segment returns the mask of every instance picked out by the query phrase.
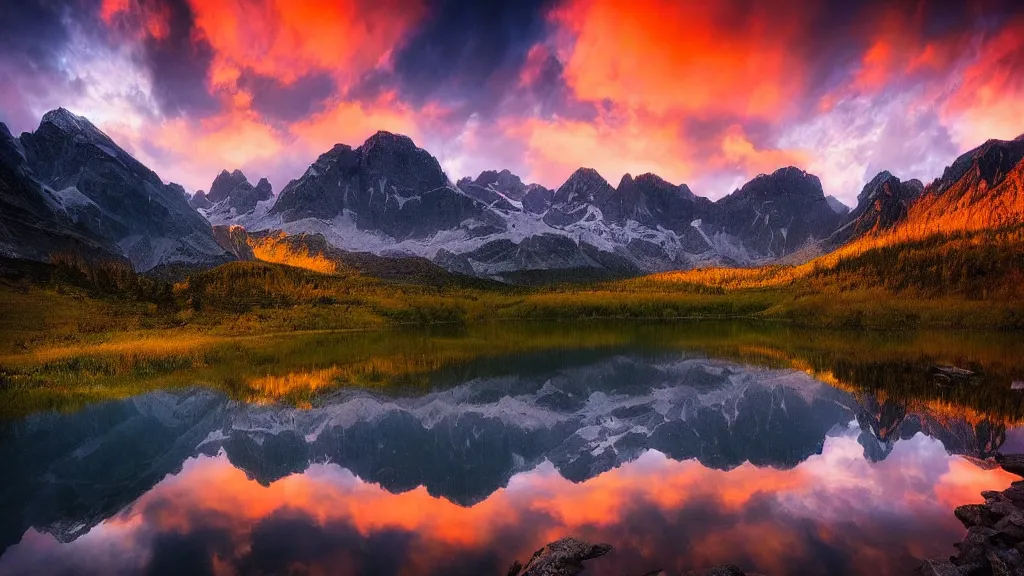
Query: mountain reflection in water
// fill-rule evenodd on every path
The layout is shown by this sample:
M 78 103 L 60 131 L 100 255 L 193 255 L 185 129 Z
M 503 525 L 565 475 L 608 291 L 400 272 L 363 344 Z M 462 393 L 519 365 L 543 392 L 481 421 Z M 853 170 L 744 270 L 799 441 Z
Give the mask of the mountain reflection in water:
M 417 396 L 388 396 L 363 390 L 343 390 L 308 411 L 277 405 L 247 405 L 207 390 L 156 393 L 94 406 L 73 414 L 41 414 L 4 426 L 0 444 L 1 461 L 14 464 L 0 479 L 0 573 L 165 573 L 502 574 L 510 562 L 565 534 L 614 544 L 614 552 L 588 568 L 592 574 L 640 573 L 657 568 L 678 572 L 728 562 L 769 574 L 902 574 L 924 557 L 947 554 L 964 532 L 951 509 L 978 500 L 980 491 L 1005 488 L 1014 477 L 981 461 L 1002 445 L 1018 443 L 1018 432 L 997 423 L 858 397 L 795 370 L 771 370 L 677 354 L 658 357 L 621 355 L 567 368 L 479 378 Z

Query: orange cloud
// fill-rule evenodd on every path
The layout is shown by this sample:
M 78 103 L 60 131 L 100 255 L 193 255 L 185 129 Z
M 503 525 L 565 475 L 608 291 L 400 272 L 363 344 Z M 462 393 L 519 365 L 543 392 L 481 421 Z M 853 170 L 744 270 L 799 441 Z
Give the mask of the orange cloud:
M 197 27 L 214 49 L 218 68 L 245 68 L 288 84 L 309 72 L 328 71 L 347 83 L 386 60 L 394 46 L 425 13 L 421 0 L 388 0 L 369 2 L 357 0 L 317 0 L 298 2 L 287 0 L 260 0 L 256 2 L 240 3 L 230 0 L 191 0 Z
M 252 168 L 262 175 L 268 164 L 279 161 L 282 156 L 295 153 L 289 148 L 290 136 L 275 129 L 264 122 L 254 113 L 246 111 L 234 111 L 201 120 L 182 117 L 162 120 L 155 124 L 141 128 L 110 122 L 101 126 L 107 133 L 147 166 L 159 166 L 161 176 L 167 180 L 177 181 L 195 189 L 206 188 L 217 173 L 226 168 Z
M 976 146 L 991 138 L 1012 139 L 1024 132 L 1024 34 L 1024 16 L 1010 22 L 993 35 L 986 37 L 976 51 L 976 56 L 963 68 L 952 94 L 941 108 L 943 122 L 951 126 L 955 140 L 964 148 Z
M 624 3 L 611 0 L 572 0 L 552 13 L 552 19 L 572 37 L 563 53 L 566 80 L 579 99 L 593 101 L 608 99 L 623 105 L 643 108 L 655 112 L 677 111 L 706 116 L 723 113 L 775 119 L 795 105 L 795 98 L 805 88 L 804 63 L 794 48 L 816 9 L 802 3 L 788 8 L 760 3 L 738 5 L 730 2 L 705 3 L 652 0 Z
M 419 127 L 422 122 L 417 111 L 403 104 L 395 98 L 394 94 L 386 93 L 373 102 L 366 103 L 339 101 L 327 110 L 292 125 L 290 131 L 302 148 L 318 154 L 331 148 L 334 144 L 341 143 L 356 147 L 378 130 L 384 130 L 409 136 L 415 140 L 421 136 Z
M 624 173 L 655 172 L 667 180 L 682 183 L 693 174 L 686 160 L 690 155 L 688 146 L 674 124 L 661 122 L 635 114 L 629 114 L 621 118 L 601 116 L 592 122 L 576 121 L 556 118 L 548 120 L 535 118 L 508 121 L 504 125 L 504 136 L 520 139 L 526 148 L 526 162 L 530 169 L 529 180 L 553 183 L 557 186 L 579 167 L 593 167 L 614 185 Z
M 747 174 L 770 173 L 781 167 L 788 166 L 806 166 L 809 161 L 809 155 L 802 151 L 796 151 L 773 149 L 758 149 L 749 141 L 740 125 L 733 125 L 727 130 L 722 142 L 722 148 L 723 158 L 725 163 L 741 167 Z
M 916 518 L 944 518 L 951 545 L 960 529 L 951 508 L 979 499 L 978 491 L 1006 487 L 1013 478 L 1001 470 L 984 470 L 956 457 L 949 457 L 936 442 L 922 436 L 897 449 L 889 460 L 875 464 L 864 462 L 855 438 L 827 439 L 824 452 L 787 471 L 745 464 L 730 471 L 711 470 L 694 461 L 676 462 L 655 453 L 577 484 L 564 479 L 549 464 L 513 477 L 507 485 L 476 505 L 463 507 L 429 494 L 423 486 L 397 495 L 333 465 L 317 465 L 263 487 L 232 466 L 224 455 L 187 460 L 180 473 L 167 478 L 121 514 L 106 521 L 98 536 L 124 541 L 135 531 L 189 532 L 224 530 L 237 557 L 245 556 L 252 547 L 254 529 L 263 520 L 280 513 L 299 514 L 323 530 L 333 525 L 346 525 L 364 538 L 396 530 L 412 535 L 410 549 L 402 557 L 404 573 L 425 573 L 449 557 L 485 550 L 499 554 L 504 564 L 525 557 L 542 544 L 568 534 L 613 540 L 617 548 L 652 556 L 665 553 L 653 536 L 621 529 L 640 513 L 654 513 L 661 521 L 676 522 L 692 513 L 711 514 L 712 532 L 694 534 L 671 550 L 675 571 L 747 558 L 769 573 L 783 573 L 817 558 L 808 545 L 810 533 L 857 561 L 852 573 L 895 572 L 898 556 L 935 555 L 946 546 L 928 539 L 928 531 L 894 538 L 879 532 L 895 515 Z M 934 477 L 935 465 L 947 462 L 948 471 Z M 747 515 L 745 511 L 770 506 L 772 512 Z M 526 540 L 506 541 L 508 533 L 525 535 Z M 825 566 L 807 565 L 812 572 L 824 572 Z M 85 542 L 91 551 L 97 543 Z
M 100 17 L 108 25 L 114 25 L 121 17 L 139 25 L 135 30 L 135 35 L 140 38 L 147 36 L 160 40 L 166 38 L 170 32 L 170 11 L 165 4 L 158 2 L 140 2 L 136 0 L 103 0 L 100 9 Z
M 925 38 L 926 20 L 928 16 L 927 3 L 909 4 L 885 4 L 878 10 L 871 11 L 856 26 L 857 32 L 869 40 L 869 45 L 861 58 L 859 67 L 854 74 L 850 86 L 843 88 L 864 94 L 873 94 L 900 80 L 905 80 L 905 75 L 945 73 L 949 71 L 970 40 L 969 35 L 962 31 L 952 32 L 943 37 L 929 40 Z

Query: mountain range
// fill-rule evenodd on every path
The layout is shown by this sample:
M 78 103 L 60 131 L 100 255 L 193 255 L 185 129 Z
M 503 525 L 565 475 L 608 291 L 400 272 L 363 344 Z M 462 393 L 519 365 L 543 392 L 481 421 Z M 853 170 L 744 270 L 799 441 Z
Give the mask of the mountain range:
M 170 264 L 214 265 L 240 257 L 232 246 L 219 244 L 213 226 L 239 226 L 250 232 L 279 232 L 317 240 L 342 251 L 427 259 L 455 273 L 511 281 L 530 271 L 561 272 L 568 276 L 611 277 L 707 266 L 753 266 L 812 258 L 867 236 L 897 233 L 915 235 L 1002 226 L 1024 222 L 1024 136 L 1012 141 L 992 140 L 958 158 L 929 186 L 882 172 L 865 185 L 853 210 L 824 193 L 818 177 L 791 166 L 758 176 L 716 202 L 694 194 L 686 184 L 673 184 L 653 174 L 627 175 L 614 187 L 591 168 L 580 168 L 555 190 L 526 183 L 506 169 L 452 182 L 434 157 L 405 136 L 379 131 L 357 148 L 338 143 L 275 196 L 266 177 L 253 185 L 241 171 L 219 173 L 208 190 L 189 197 L 181 186 L 165 183 L 86 119 L 59 108 L 46 114 L 36 131 L 15 137 L 0 123 L 0 255 L 39 260 L 61 251 L 89 252 L 128 259 L 139 272 Z

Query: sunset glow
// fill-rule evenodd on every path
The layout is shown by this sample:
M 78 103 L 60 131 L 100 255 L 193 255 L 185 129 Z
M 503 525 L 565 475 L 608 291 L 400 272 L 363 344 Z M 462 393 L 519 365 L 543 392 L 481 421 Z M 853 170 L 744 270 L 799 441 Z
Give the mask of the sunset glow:
M 942 540 L 960 531 L 949 509 L 976 500 L 981 490 L 1005 488 L 1014 477 L 1002 470 L 986 470 L 946 453 L 941 444 L 922 435 L 898 443 L 889 459 L 875 464 L 865 461 L 855 437 L 845 435 L 826 439 L 823 451 L 788 471 L 744 465 L 729 471 L 712 470 L 694 461 L 676 462 L 656 452 L 577 485 L 563 478 L 549 462 L 512 478 L 507 485 L 476 505 L 463 507 L 429 493 L 422 486 L 396 495 L 333 464 L 313 464 L 305 471 L 262 486 L 221 456 L 187 460 L 180 473 L 169 477 L 126 509 L 66 548 L 56 548 L 52 537 L 32 532 L 10 552 L 9 569 L 42 554 L 51 554 L 51 567 L 58 568 L 82 546 L 93 550 L 88 569 L 109 570 L 137 561 L 140 570 L 169 538 L 186 540 L 215 531 L 218 543 L 208 559 L 218 574 L 232 574 L 263 555 L 274 525 L 302 532 L 315 527 L 323 544 L 332 543 L 321 558 L 292 565 L 312 573 L 360 573 L 369 569 L 357 541 L 374 548 L 389 534 L 402 534 L 403 545 L 394 551 L 394 574 L 430 574 L 458 558 L 471 558 L 490 549 L 499 557 L 482 556 L 481 563 L 506 564 L 567 533 L 605 539 L 613 531 L 639 536 L 619 540 L 620 554 L 600 567 L 599 575 L 672 558 L 681 567 L 743 560 L 776 574 L 794 573 L 792 568 L 816 560 L 810 547 L 816 542 L 834 546 L 852 574 L 888 574 L 906 556 L 936 554 L 948 547 Z M 888 538 L 893 518 L 930 518 L 932 528 Z M 638 538 L 658 522 L 670 527 L 676 543 L 658 537 Z M 306 550 L 288 534 L 276 533 L 284 549 Z M 119 546 L 134 546 L 136 558 L 115 554 Z M 712 534 L 700 529 L 708 524 L 720 527 Z M 277 561 L 289 561 L 286 552 Z
M 937 2 L 864 2 L 855 7 L 820 1 L 776 5 L 739 2 L 683 3 L 666 1 L 560 0 L 497 4 L 403 0 L 287 1 L 105 0 L 95 3 L 18 4 L 4 20 L 5 47 L 0 58 L 0 76 L 11 89 L 0 95 L 0 119 L 17 132 L 34 129 L 42 112 L 61 105 L 88 117 L 164 178 L 181 180 L 189 190 L 205 188 L 219 170 L 239 168 L 258 177 L 267 175 L 278 191 L 335 142 L 357 145 L 380 128 L 409 135 L 439 158 L 452 181 L 488 169 L 508 168 L 528 180 L 555 188 L 580 165 L 593 167 L 614 184 L 625 173 L 653 172 L 674 183 L 687 183 L 698 194 L 717 199 L 756 174 L 793 164 L 819 175 L 826 191 L 851 205 L 863 184 L 881 169 L 929 182 L 958 154 L 991 138 L 1016 138 L 1024 105 L 1024 18 L 1020 3 L 999 0 L 968 3 L 955 9 Z

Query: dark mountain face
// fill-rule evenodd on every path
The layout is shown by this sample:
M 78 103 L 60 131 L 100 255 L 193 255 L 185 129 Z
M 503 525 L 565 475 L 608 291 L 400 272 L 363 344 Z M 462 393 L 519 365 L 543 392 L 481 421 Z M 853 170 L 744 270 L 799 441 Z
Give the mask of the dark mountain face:
M 397 240 L 428 237 L 442 230 L 457 228 L 469 221 L 475 226 L 494 231 L 504 230 L 505 222 L 484 204 L 450 185 L 437 160 L 407 137 L 379 131 L 356 150 L 340 144 L 318 158 L 302 177 L 289 183 L 281 193 L 270 214 L 280 216 L 285 223 L 307 218 L 332 219 L 349 212 L 359 230 L 380 232 Z
M 825 198 L 834 211 L 842 216 L 846 215 L 850 212 L 850 208 L 833 196 L 830 195 Z
M 458 180 L 458 188 L 470 196 L 498 209 L 508 211 L 519 211 L 519 207 L 512 203 L 522 201 L 531 187 L 523 183 L 520 178 L 506 169 L 499 171 L 488 170 L 483 172 L 474 180 L 468 177 Z
M 39 183 L 33 179 L 24 157 L 24 153 L 19 140 L 13 137 L 5 125 L 0 122 L 0 256 L 45 260 L 49 254 L 60 252 L 72 252 L 102 258 L 115 258 L 120 256 L 116 250 L 92 237 L 87 227 L 79 226 L 66 211 L 57 209 Z
M 547 211 L 551 206 L 554 194 L 554 191 L 537 184 L 531 184 L 523 197 L 522 202 L 524 211 L 535 214 L 541 214 Z
M 136 269 L 145 271 L 159 264 L 176 263 L 219 263 L 228 257 L 214 241 L 209 224 L 191 208 L 180 186 L 164 184 L 158 176 L 131 156 L 85 119 L 60 109 L 45 114 L 37 130 L 15 140 L 4 130 L 2 159 L 12 195 L 20 195 L 24 209 L 31 205 L 37 216 L 30 224 L 46 236 L 73 238 L 72 245 L 80 238 L 109 252 L 127 257 Z M 15 237 L 14 241 L 25 257 L 38 257 L 58 247 L 52 244 L 32 245 L 32 238 Z
M 859 194 L 857 207 L 845 217 L 839 229 L 829 237 L 828 243 L 829 247 L 836 247 L 867 234 L 888 230 L 906 218 L 910 207 L 920 196 L 923 190 L 923 184 L 919 180 L 901 181 L 887 171 L 883 171 L 874 177 Z
M 230 173 L 225 170 L 220 173 L 214 180 L 206 197 L 211 203 L 216 203 L 226 199 L 235 188 L 242 184 L 249 184 L 247 179 L 241 171 L 237 169 Z
M 590 168 L 580 168 L 570 176 L 568 180 L 554 192 L 552 199 L 552 205 L 544 216 L 544 222 L 555 227 L 561 227 L 583 221 L 590 222 L 600 219 L 600 214 L 592 209 L 612 202 L 616 192 L 614 188 L 595 170 Z
M 941 177 L 929 186 L 929 193 L 935 195 L 944 193 L 966 177 L 972 177 L 979 182 L 983 181 L 988 188 L 994 188 L 1002 184 L 1015 168 L 1018 168 L 1024 158 L 1024 141 L 1019 137 L 1012 141 L 989 140 L 981 146 L 958 157 L 953 164 L 945 169 Z
M 698 218 L 707 218 L 710 212 L 710 202 L 705 199 L 701 203 L 685 184 L 678 186 L 669 183 L 654 174 L 647 173 L 633 178 L 627 173 L 622 179 L 615 194 L 600 206 L 606 220 L 621 225 L 631 220 L 650 227 L 660 226 L 678 232 L 690 229 L 692 221 Z
M 195 209 L 208 209 L 213 206 L 213 203 L 209 201 L 205 191 L 199 190 L 193 195 L 189 201 L 190 206 Z
M 840 218 L 827 201 L 818 178 L 794 167 L 786 167 L 778 170 L 770 175 L 760 175 L 716 203 L 717 214 L 715 219 L 723 231 L 740 239 L 749 250 L 759 254 L 780 257 L 797 250 L 809 240 L 826 238 L 837 228 Z

